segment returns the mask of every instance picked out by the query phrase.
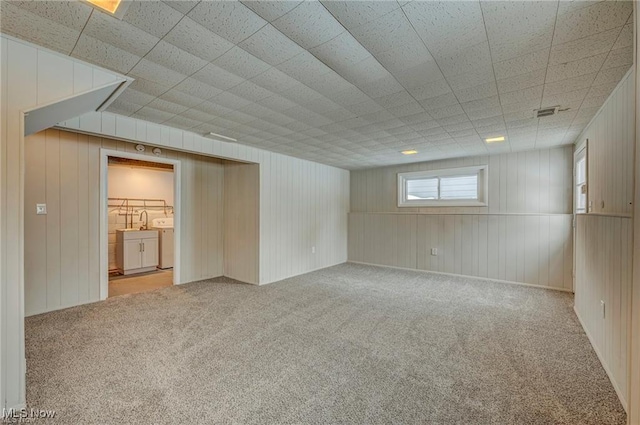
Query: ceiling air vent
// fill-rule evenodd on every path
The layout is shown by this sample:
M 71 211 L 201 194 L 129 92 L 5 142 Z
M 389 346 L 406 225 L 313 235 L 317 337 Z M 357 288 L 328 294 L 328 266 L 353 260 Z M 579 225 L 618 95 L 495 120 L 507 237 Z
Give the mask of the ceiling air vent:
M 559 106 L 553 106 L 555 107 L 551 107 L 539 109 L 534 111 L 535 112 L 535 116 L 536 118 L 540 118 L 554 115 L 558 112 L 559 108 Z

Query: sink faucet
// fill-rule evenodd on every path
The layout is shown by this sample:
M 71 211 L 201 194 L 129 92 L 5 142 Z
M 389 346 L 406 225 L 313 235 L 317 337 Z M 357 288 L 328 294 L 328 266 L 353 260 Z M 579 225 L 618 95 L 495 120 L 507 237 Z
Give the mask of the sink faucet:
M 143 225 L 141 227 L 140 225 L 140 230 L 147 230 L 148 228 L 148 214 L 146 210 L 143 210 L 140 215 L 139 220 L 142 220 L 143 213 L 145 216 L 145 220 Z

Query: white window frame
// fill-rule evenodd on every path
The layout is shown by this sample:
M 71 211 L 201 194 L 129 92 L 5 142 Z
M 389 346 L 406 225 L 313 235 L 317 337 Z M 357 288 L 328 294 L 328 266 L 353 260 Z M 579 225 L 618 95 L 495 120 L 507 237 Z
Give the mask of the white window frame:
M 488 165 L 475 166 L 445 169 L 399 173 L 397 175 L 397 183 L 398 207 L 481 207 L 488 206 Z M 439 199 L 435 200 L 413 200 L 407 199 L 407 183 L 409 180 L 430 178 L 472 175 L 473 174 L 478 174 L 478 199 L 461 199 L 455 200 L 447 199 L 443 200 Z

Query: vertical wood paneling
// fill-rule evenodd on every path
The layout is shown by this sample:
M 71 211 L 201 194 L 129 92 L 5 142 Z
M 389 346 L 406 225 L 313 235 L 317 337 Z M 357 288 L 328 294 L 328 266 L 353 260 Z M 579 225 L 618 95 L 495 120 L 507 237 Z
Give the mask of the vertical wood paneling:
M 628 236 L 632 225 L 631 219 L 623 217 L 597 216 L 585 214 L 577 216 L 576 241 L 576 274 L 575 309 L 619 396 L 625 407 L 627 402 L 627 336 L 631 290 L 631 277 L 629 270 L 632 252 L 631 240 Z M 600 301 L 605 301 L 605 313 L 603 318 Z
M 579 143 L 588 139 L 588 195 L 593 214 L 582 214 L 577 216 L 575 247 L 575 309 L 625 408 L 628 400 L 628 340 L 630 321 L 630 307 L 632 276 L 632 233 L 633 229 L 632 210 L 634 172 L 635 118 L 635 91 L 633 73 L 629 73 L 617 87 L 579 138 Z M 565 285 L 571 284 L 569 271 L 565 270 Z M 605 302 L 605 313 L 603 317 L 601 302 Z
M 245 282 L 259 284 L 259 164 L 244 164 L 227 162 L 224 168 L 224 252 L 224 275 Z

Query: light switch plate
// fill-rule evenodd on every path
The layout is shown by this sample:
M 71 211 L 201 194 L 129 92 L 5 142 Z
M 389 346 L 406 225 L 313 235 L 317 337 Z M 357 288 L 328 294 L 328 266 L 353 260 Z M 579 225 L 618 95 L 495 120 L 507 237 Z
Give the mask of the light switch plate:
M 39 215 L 46 215 L 47 213 L 46 204 L 36 204 L 36 214 Z
M 437 256 L 438 254 L 438 249 L 436 248 L 431 248 L 431 255 L 433 256 Z

